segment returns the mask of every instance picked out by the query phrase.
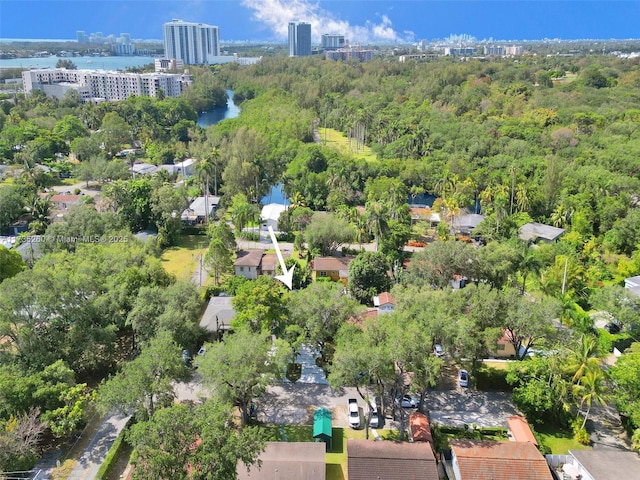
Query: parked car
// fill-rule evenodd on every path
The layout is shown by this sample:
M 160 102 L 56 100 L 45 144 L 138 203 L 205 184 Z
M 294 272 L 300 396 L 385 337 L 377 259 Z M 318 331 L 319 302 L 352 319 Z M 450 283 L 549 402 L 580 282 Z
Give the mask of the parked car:
M 378 410 L 376 406 L 374 405 L 369 405 L 369 426 L 372 428 L 377 428 L 380 426 L 380 422 Z
M 206 352 L 206 347 L 203 346 L 198 350 L 197 355 L 200 356 L 204 355 Z
M 469 385 L 469 375 L 467 371 L 465 370 L 460 370 L 458 376 L 458 382 L 461 388 L 462 387 L 468 387 Z
M 405 394 L 401 399 L 396 397 L 395 402 L 396 405 L 400 404 L 402 408 L 417 408 L 419 403 L 418 399 L 414 396 L 413 395 Z
M 184 349 L 182 352 L 182 360 L 184 364 L 188 367 L 191 367 L 192 364 L 191 355 L 189 351 L 190 350 Z
M 348 407 L 349 425 L 353 428 L 360 428 L 360 416 L 358 404 L 356 399 L 350 398 L 348 401 Z
M 434 353 L 437 357 L 441 357 L 444 356 L 444 350 L 441 344 L 435 344 L 434 347 Z

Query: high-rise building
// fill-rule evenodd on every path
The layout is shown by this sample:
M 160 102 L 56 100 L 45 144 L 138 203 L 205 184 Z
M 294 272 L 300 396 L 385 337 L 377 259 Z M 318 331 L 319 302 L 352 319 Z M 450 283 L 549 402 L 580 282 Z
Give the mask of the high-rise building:
M 311 55 L 311 24 L 303 22 L 298 23 L 294 22 L 289 22 L 288 27 L 288 33 L 289 55 L 290 57 L 301 56 L 307 56 Z
M 218 27 L 198 23 L 186 22 L 175 19 L 170 22 L 165 23 L 163 27 L 165 54 L 165 58 L 173 58 L 181 60 L 186 64 L 208 64 L 215 57 L 220 55 L 219 36 L 219 32 Z
M 83 43 L 87 42 L 85 31 L 78 31 L 76 32 L 77 38 L 77 42 L 79 43 Z
M 343 48 L 345 47 L 345 37 L 342 35 L 326 34 L 321 35 L 321 45 L 322 49 L 327 50 L 333 50 Z

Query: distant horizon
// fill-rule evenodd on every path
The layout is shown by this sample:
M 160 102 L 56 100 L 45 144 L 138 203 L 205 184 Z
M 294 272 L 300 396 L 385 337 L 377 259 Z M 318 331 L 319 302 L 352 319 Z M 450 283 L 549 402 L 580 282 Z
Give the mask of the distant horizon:
M 285 43 L 287 39 L 287 25 L 289 21 L 303 21 L 311 23 L 313 44 L 319 44 L 320 34 L 342 34 L 353 43 L 384 44 L 406 44 L 444 39 L 458 31 L 485 41 L 506 42 L 637 40 L 640 36 L 640 0 L 230 0 L 1 0 L 0 5 L 0 38 L 16 41 L 74 41 L 76 31 L 101 32 L 105 35 L 129 33 L 132 39 L 162 41 L 162 24 L 176 18 L 220 27 L 220 41 L 232 43 Z

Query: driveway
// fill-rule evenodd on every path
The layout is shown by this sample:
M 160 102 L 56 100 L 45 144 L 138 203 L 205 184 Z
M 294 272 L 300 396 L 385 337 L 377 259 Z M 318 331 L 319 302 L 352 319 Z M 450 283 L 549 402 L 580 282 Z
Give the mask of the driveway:
M 434 390 L 428 392 L 425 401 L 432 420 L 442 425 L 455 426 L 462 426 L 475 424 L 480 427 L 506 426 L 506 417 L 519 414 L 514 406 L 509 393 L 499 392 L 484 392 L 467 389 L 460 389 L 456 390 Z

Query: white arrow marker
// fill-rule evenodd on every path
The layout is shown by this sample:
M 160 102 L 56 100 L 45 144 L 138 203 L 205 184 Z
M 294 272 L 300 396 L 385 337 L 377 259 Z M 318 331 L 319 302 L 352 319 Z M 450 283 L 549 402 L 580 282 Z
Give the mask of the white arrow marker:
M 289 271 L 287 271 L 285 262 L 281 252 L 274 232 L 272 226 L 268 226 L 268 230 L 278 258 L 281 269 L 285 274 L 276 276 L 274 277 L 279 280 L 287 286 L 292 291 L 292 284 L 293 272 L 295 268 L 295 265 L 292 266 Z

